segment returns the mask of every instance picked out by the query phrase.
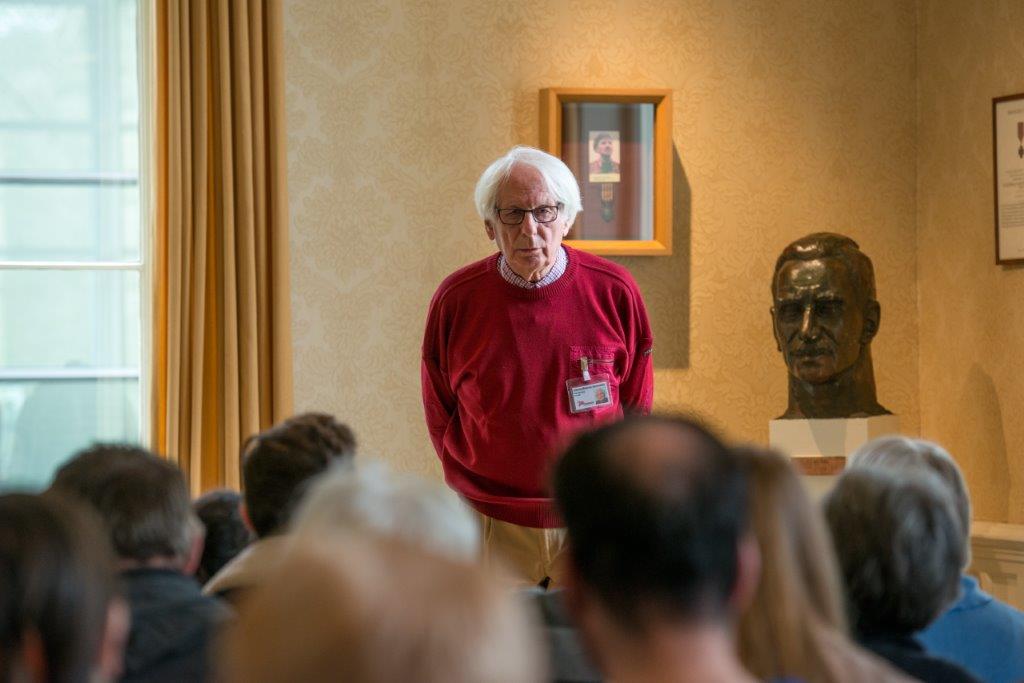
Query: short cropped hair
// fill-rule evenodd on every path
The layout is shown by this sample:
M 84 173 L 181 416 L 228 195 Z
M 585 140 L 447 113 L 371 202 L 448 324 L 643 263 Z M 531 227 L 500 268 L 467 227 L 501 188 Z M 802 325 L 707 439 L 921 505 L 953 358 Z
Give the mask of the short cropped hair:
M 524 146 L 515 146 L 504 155 L 490 164 L 480 177 L 475 188 L 474 198 L 477 211 L 480 217 L 486 221 L 496 219 L 497 198 L 502 186 L 507 180 L 514 166 L 519 165 L 529 166 L 538 171 L 544 180 L 548 190 L 562 206 L 568 225 L 572 224 L 582 207 L 579 185 L 572 172 L 561 159 L 535 148 Z
M 908 634 L 924 628 L 957 596 L 965 549 L 959 519 L 948 491 L 935 475 L 925 474 L 898 477 L 888 470 L 860 468 L 845 471 L 825 500 L 825 510 L 843 577 L 852 623 L 859 634 L 883 632 Z
M 866 304 L 876 299 L 875 279 L 872 262 L 860 249 L 858 243 L 846 236 L 835 233 L 821 232 L 807 235 L 787 245 L 776 261 L 772 282 L 772 294 L 775 295 L 778 274 L 787 262 L 797 260 L 810 260 L 832 258 L 838 260 L 846 265 L 857 286 L 857 291 L 863 293 L 864 297 L 862 303 Z
M 465 561 L 476 561 L 480 551 L 480 526 L 477 518 L 460 498 L 443 485 L 411 474 L 393 473 L 382 463 L 374 462 L 355 467 L 335 468 L 312 485 L 294 518 L 293 529 L 297 535 L 307 534 L 313 537 L 324 537 L 333 533 L 358 531 L 400 538 L 434 552 Z
M 298 415 L 250 438 L 244 447 L 243 476 L 245 502 L 249 518 L 257 537 L 261 538 L 284 531 L 295 507 L 309 481 L 335 463 L 352 461 L 356 447 L 356 439 L 351 429 L 328 414 L 311 412 Z
M 197 534 L 201 533 L 201 525 L 192 511 L 189 492 L 180 469 L 172 463 L 141 447 L 123 444 L 97 444 L 76 454 L 57 471 L 50 490 L 78 497 L 98 512 L 110 534 L 114 551 L 119 557 L 142 562 L 159 557 L 186 559 Z
M 953 498 L 964 535 L 966 555 L 964 564 L 965 568 L 970 563 L 970 543 L 971 505 L 968 491 L 961 470 L 951 455 L 939 445 L 929 441 L 901 436 L 886 436 L 869 442 L 858 449 L 850 457 L 849 468 L 874 467 L 905 473 L 929 472 L 938 476 L 948 488 Z
M 608 139 L 610 140 L 614 138 L 608 133 L 599 133 L 594 139 L 592 144 L 592 148 L 596 151 L 599 143 L 603 140 Z
M 39 636 L 46 660 L 48 682 L 71 683 L 91 680 L 106 625 L 108 608 L 117 595 L 114 564 L 108 541 L 95 514 L 81 503 L 54 495 L 7 494 L 0 496 L 0 681 L 14 680 L 12 668 L 24 646 L 26 634 Z
M 521 601 L 478 564 L 456 561 L 393 538 L 356 534 L 350 537 L 332 536 L 321 539 L 297 536 L 281 563 L 240 607 L 238 619 L 226 634 L 222 679 L 228 683 L 269 683 L 279 681 L 359 681 L 365 683 L 478 683 L 532 683 L 545 680 L 538 639 L 539 625 L 530 624 Z
M 220 569 L 241 552 L 252 540 L 253 534 L 243 521 L 240 509 L 242 499 L 241 494 L 233 490 L 219 489 L 204 494 L 193 503 L 193 509 L 205 528 L 205 540 L 202 557 L 196 575 L 198 582 L 204 583 L 217 573 Z
M 579 436 L 554 468 L 554 494 L 569 534 L 571 559 L 582 581 L 601 601 L 621 627 L 640 634 L 649 616 L 677 621 L 724 617 L 737 579 L 738 546 L 747 528 L 748 491 L 736 457 L 714 434 L 694 421 L 671 417 L 632 417 Z

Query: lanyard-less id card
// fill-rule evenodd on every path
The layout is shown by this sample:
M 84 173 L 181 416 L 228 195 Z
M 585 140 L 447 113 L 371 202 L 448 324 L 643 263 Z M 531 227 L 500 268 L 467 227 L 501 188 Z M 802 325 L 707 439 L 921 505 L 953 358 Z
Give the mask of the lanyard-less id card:
M 570 405 L 570 411 L 574 414 L 598 409 L 612 404 L 610 377 L 606 374 L 590 374 L 589 369 L 589 361 L 585 357 L 580 359 L 583 378 L 573 378 L 566 381 Z

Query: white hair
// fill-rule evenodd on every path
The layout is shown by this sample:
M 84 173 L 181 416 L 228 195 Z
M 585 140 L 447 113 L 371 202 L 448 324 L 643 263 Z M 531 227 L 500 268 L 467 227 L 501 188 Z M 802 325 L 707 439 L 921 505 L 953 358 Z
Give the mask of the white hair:
M 886 436 L 866 443 L 849 456 L 849 468 L 879 468 L 901 473 L 927 472 L 937 475 L 952 495 L 966 541 L 967 552 L 965 567 L 970 563 L 970 538 L 971 508 L 969 494 L 962 472 L 954 459 L 942 446 L 926 440 L 899 436 Z
M 526 146 L 514 146 L 507 153 L 490 164 L 480 177 L 475 188 L 474 198 L 477 211 L 481 218 L 486 221 L 495 218 L 497 197 L 502 185 L 508 178 L 513 167 L 517 165 L 529 166 L 538 171 L 544 180 L 548 190 L 562 206 L 568 225 L 571 225 L 582 208 L 580 191 L 578 183 L 571 171 L 561 159 L 538 149 Z
M 372 462 L 332 468 L 314 483 L 297 513 L 293 523 L 293 530 L 297 537 L 309 535 L 320 538 L 341 533 L 353 532 L 400 538 L 426 550 L 462 561 L 477 561 L 480 551 L 480 525 L 477 518 L 464 502 L 444 486 L 414 475 L 393 473 L 382 462 Z

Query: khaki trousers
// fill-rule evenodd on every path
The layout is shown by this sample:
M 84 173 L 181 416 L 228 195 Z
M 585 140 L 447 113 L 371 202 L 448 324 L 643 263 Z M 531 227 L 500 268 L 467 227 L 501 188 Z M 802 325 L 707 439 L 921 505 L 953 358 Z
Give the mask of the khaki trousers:
M 527 527 L 500 521 L 480 514 L 482 542 L 482 561 L 485 567 L 500 566 L 512 574 L 515 582 L 531 586 L 541 584 L 549 588 L 564 586 L 566 554 L 566 531 L 563 527 L 546 529 Z

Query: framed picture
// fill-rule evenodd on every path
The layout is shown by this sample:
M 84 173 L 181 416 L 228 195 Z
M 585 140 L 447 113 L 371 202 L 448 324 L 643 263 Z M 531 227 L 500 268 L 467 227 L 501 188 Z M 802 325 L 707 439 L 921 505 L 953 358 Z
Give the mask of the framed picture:
M 581 188 L 583 207 L 567 237 L 567 243 L 576 248 L 603 255 L 668 255 L 672 253 L 672 93 L 664 89 L 625 90 L 567 88 L 549 88 L 540 91 L 540 147 L 563 160 L 573 172 Z
M 1024 264 L 1024 93 L 993 98 L 993 144 L 996 252 L 996 264 Z

